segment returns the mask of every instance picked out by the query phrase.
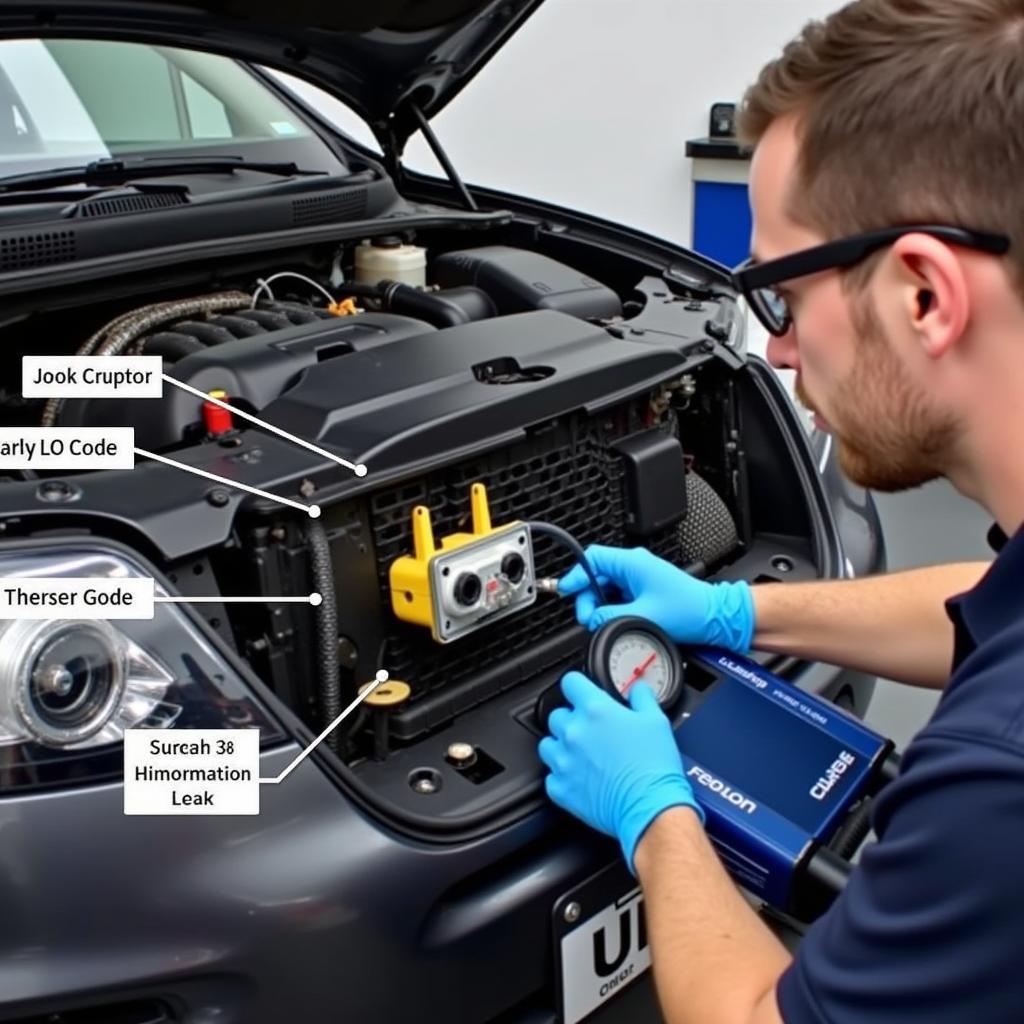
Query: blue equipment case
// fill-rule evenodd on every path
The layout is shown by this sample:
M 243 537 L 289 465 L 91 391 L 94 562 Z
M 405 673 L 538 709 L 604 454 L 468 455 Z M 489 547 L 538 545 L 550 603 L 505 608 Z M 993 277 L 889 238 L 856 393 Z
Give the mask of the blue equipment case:
M 892 744 L 831 703 L 798 689 L 749 659 L 716 648 L 683 651 L 686 662 L 687 712 L 676 731 L 688 779 L 706 815 L 707 833 L 731 876 L 750 893 L 782 911 L 790 911 L 800 902 L 798 890 L 822 884 L 840 889 L 849 866 L 826 849 L 854 805 L 875 792 L 892 772 Z

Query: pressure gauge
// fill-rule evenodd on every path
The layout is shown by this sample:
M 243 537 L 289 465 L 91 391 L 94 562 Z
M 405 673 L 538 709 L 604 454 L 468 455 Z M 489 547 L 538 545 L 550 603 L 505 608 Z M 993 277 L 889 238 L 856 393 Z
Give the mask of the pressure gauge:
M 592 637 L 588 653 L 586 672 L 595 682 L 613 696 L 628 704 L 631 687 L 642 681 L 653 690 L 660 706 L 665 709 L 676 703 L 682 690 L 683 666 L 677 647 L 664 631 L 646 619 L 635 617 L 626 617 L 613 620 L 602 627 Z

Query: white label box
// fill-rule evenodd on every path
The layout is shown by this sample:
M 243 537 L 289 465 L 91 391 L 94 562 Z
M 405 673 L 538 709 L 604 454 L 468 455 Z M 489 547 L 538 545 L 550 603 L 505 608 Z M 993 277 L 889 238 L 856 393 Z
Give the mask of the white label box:
M 154 582 L 152 578 L 4 577 L 0 579 L 0 619 L 152 619 L 154 615 Z
M 162 358 L 158 356 L 23 356 L 22 395 L 27 398 L 81 398 L 104 397 L 135 398 L 160 398 L 163 391 Z
M 260 808 L 259 759 L 259 729 L 214 729 L 176 730 L 128 729 L 124 736 L 124 815 L 258 815 Z
M 9 427 L 0 429 L 0 470 L 29 469 L 52 470 L 73 470 L 134 469 L 134 429 L 129 427 L 100 428 L 96 427 Z

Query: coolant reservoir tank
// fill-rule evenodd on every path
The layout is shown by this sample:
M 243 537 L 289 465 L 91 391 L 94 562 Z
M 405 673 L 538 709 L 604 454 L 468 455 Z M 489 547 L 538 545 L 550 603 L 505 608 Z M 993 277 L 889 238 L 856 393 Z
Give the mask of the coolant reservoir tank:
M 415 245 L 405 244 L 397 236 L 385 236 L 363 241 L 357 246 L 355 254 L 355 280 L 373 285 L 382 280 L 392 280 L 423 288 L 426 283 L 426 249 Z

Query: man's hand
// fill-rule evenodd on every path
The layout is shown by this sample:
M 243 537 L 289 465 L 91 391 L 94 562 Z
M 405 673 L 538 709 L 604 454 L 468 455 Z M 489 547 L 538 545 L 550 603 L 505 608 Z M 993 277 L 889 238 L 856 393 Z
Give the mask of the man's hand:
M 740 652 L 749 651 L 754 630 L 754 603 L 747 582 L 706 583 L 693 577 L 643 548 L 622 549 L 593 545 L 586 549 L 587 558 L 602 587 L 610 581 L 624 594 L 627 603 L 598 606 L 597 598 L 582 567 L 577 565 L 559 581 L 558 590 L 563 595 L 576 595 L 576 614 L 579 622 L 593 631 L 612 619 L 624 616 L 639 616 L 660 625 L 676 642 L 719 646 Z
M 570 672 L 562 679 L 562 690 L 572 708 L 557 708 L 549 717 L 550 736 L 540 742 L 539 756 L 551 770 L 545 785 L 550 799 L 591 826 L 618 839 L 630 870 L 635 872 L 633 858 L 638 841 L 655 818 L 669 807 L 682 805 L 693 809 L 703 822 L 703 813 L 694 799 L 692 788 L 686 779 L 671 724 L 659 706 L 652 690 L 641 681 L 630 690 L 630 708 L 622 705 L 579 672 Z

